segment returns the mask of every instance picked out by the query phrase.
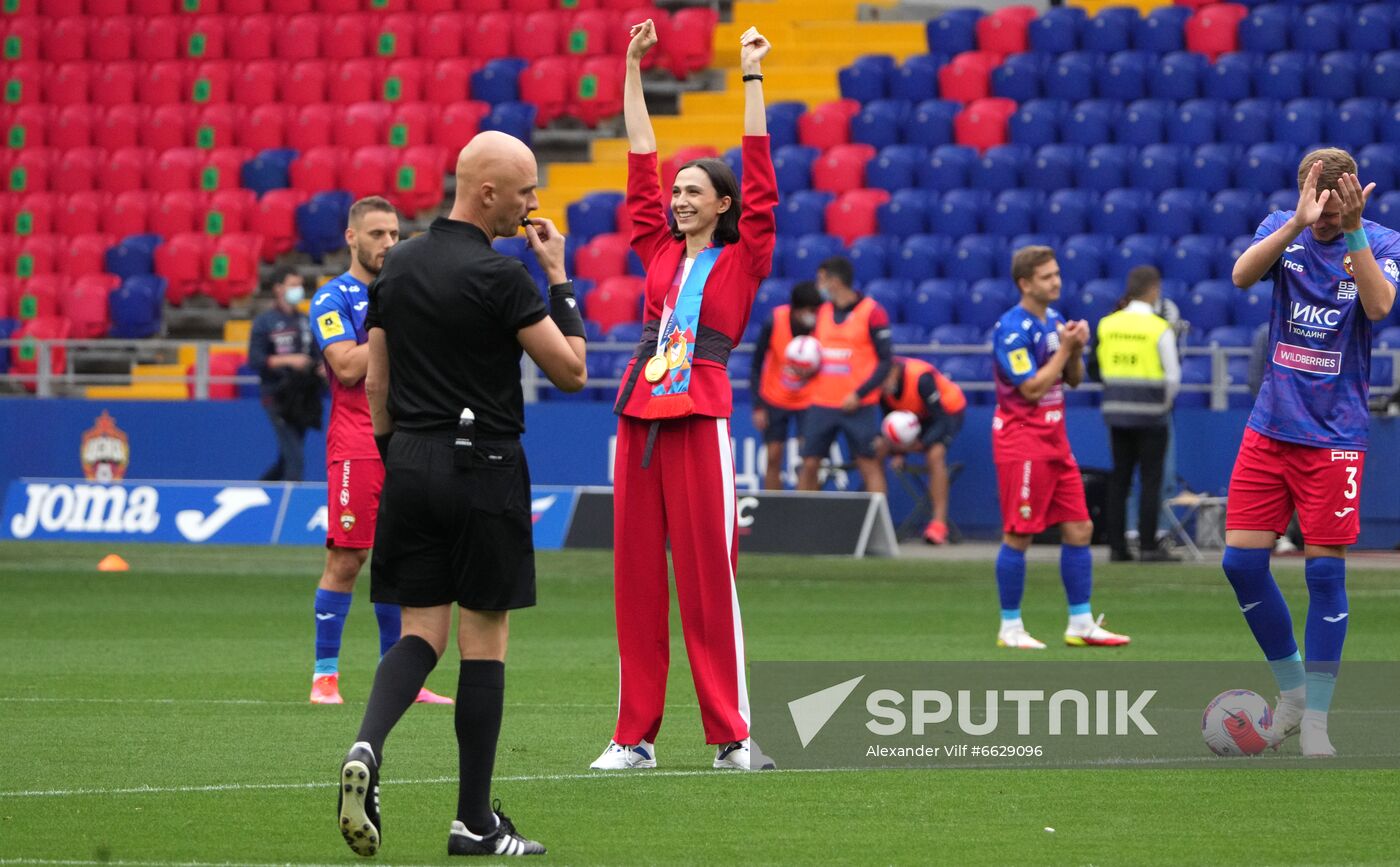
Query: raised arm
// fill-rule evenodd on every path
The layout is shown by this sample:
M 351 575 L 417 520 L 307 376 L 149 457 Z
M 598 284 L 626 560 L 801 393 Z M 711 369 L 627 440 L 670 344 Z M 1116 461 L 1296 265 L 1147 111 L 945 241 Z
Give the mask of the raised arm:
M 745 96 L 745 136 L 767 136 L 766 113 L 761 66 L 761 62 L 772 46 L 756 29 L 751 27 L 741 38 L 741 69 L 745 80 L 743 85 Z
M 1316 161 L 1310 169 L 1300 193 L 1299 201 L 1292 217 L 1272 233 L 1248 248 L 1237 260 L 1232 270 L 1232 281 L 1239 288 L 1248 288 L 1263 278 L 1284 253 L 1287 247 L 1307 228 L 1317 221 L 1332 192 L 1325 189 L 1319 198 L 1316 192 L 1316 185 L 1322 169 L 1322 161 Z
M 657 148 L 655 135 L 646 106 L 641 76 L 641 60 L 648 50 L 656 44 L 657 40 L 654 23 L 650 18 L 631 27 L 631 41 L 627 49 L 624 91 L 624 116 L 629 142 L 629 150 L 635 154 L 654 153 Z
M 1341 206 L 1341 227 L 1345 235 L 1348 252 L 1352 260 L 1352 269 L 1357 287 L 1359 301 L 1367 317 L 1373 322 L 1383 319 L 1391 312 L 1396 296 L 1396 288 L 1383 273 L 1362 225 L 1362 213 L 1368 199 L 1376 185 L 1373 181 L 1363 189 L 1357 176 L 1353 174 L 1343 174 L 1338 181 L 1337 193 Z

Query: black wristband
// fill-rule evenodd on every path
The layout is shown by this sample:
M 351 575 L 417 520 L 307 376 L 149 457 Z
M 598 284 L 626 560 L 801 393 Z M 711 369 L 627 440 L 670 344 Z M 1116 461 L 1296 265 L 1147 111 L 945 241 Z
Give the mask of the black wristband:
M 763 81 L 765 77 L 760 73 L 755 73 L 753 74 L 747 74 L 742 76 L 742 81 L 746 83 L 752 81 Z
M 550 315 L 565 337 L 576 337 L 586 339 L 586 332 L 583 320 L 573 293 L 573 285 L 570 280 L 549 287 L 550 305 Z
M 389 443 L 393 435 L 392 431 L 388 433 L 374 436 L 375 443 L 382 462 L 386 464 L 388 455 Z

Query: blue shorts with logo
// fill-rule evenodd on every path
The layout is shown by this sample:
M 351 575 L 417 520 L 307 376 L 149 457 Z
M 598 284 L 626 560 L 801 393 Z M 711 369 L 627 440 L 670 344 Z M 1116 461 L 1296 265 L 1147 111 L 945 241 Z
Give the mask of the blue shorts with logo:
M 876 442 L 879 436 L 881 416 L 878 404 L 860 406 L 854 413 L 847 414 L 838 408 L 812 406 L 807 409 L 803 427 L 803 441 L 800 452 L 802 457 L 826 457 L 838 433 L 844 434 L 847 447 L 854 457 L 874 457 L 876 453 Z

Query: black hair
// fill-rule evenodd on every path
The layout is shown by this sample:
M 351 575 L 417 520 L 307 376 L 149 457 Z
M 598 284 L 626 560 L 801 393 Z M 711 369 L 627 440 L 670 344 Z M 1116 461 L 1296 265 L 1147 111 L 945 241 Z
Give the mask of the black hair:
M 270 285 L 274 287 L 283 284 L 288 277 L 300 274 L 295 268 L 284 265 L 280 265 L 271 270 L 270 281 Z
M 830 276 L 835 278 L 848 288 L 854 288 L 854 272 L 852 264 L 847 258 L 840 256 L 833 256 L 823 261 L 818 267 L 818 271 L 824 271 Z
M 702 158 L 686 162 L 677 171 L 677 175 L 686 168 L 697 167 L 704 171 L 709 178 L 716 192 L 717 198 L 730 197 L 731 204 L 728 210 L 719 214 L 713 236 L 713 243 L 724 245 L 736 243 L 739 239 L 739 220 L 742 209 L 742 201 L 738 182 L 732 170 L 723 160 L 715 158 Z M 673 238 L 680 240 L 685 237 L 683 232 L 673 226 L 672 231 Z
M 790 306 L 794 308 L 818 308 L 823 302 L 819 291 L 813 281 L 802 281 L 797 283 L 792 287 L 790 299 Z

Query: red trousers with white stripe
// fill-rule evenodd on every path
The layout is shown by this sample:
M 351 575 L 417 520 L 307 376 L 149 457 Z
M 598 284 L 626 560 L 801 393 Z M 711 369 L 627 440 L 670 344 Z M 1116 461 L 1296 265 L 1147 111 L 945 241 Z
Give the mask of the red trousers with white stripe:
M 727 419 L 693 416 L 661 421 L 647 467 L 641 467 L 651 422 L 622 416 L 619 421 L 614 478 L 614 547 L 615 605 L 620 661 L 619 714 L 613 741 L 628 745 L 656 739 L 663 718 L 669 660 L 669 594 L 666 542 L 670 540 L 683 631 L 707 743 L 720 744 L 748 737 L 749 709 L 744 669 L 745 650 L 734 574 L 737 557 L 736 510 L 732 449 Z

